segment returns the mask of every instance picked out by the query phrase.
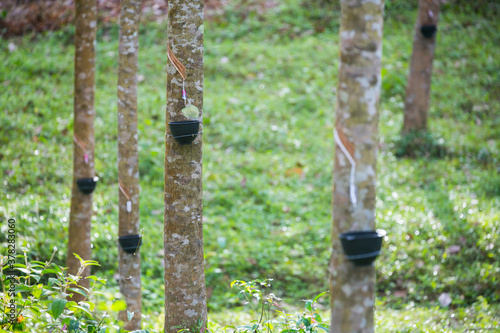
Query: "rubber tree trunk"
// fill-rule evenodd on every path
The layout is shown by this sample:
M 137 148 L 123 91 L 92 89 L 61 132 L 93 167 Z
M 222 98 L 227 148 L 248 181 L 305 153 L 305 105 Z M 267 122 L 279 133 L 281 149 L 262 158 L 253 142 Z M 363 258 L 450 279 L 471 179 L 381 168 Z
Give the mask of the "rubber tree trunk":
M 140 234 L 139 209 L 139 179 L 138 156 L 137 105 L 138 36 L 141 5 L 141 0 L 121 0 L 119 50 L 118 89 L 118 167 L 119 189 L 119 236 Z M 141 265 L 139 248 L 132 254 L 126 253 L 119 245 L 119 257 L 120 291 L 124 295 L 128 311 L 134 313 L 132 320 L 128 321 L 126 311 L 120 312 L 120 319 L 126 322 L 125 330 L 139 330 L 141 326 Z
M 75 60 L 74 83 L 74 150 L 73 179 L 67 258 L 68 273 L 76 274 L 80 266 L 79 260 L 72 254 L 77 253 L 83 260 L 89 260 L 91 256 L 91 240 L 92 194 L 83 194 L 76 185 L 76 179 L 94 177 L 94 120 L 95 116 L 94 103 L 94 96 L 95 84 L 94 80 L 95 68 L 95 47 L 97 20 L 97 13 L 96 0 L 76 0 L 75 5 Z M 73 300 L 78 301 L 82 300 L 83 296 L 74 293 Z M 81 286 L 88 287 L 89 281 L 82 279 Z M 88 276 L 91 270 L 87 267 L 82 276 Z
M 431 78 L 435 47 L 436 39 L 435 34 L 431 37 L 425 37 L 420 28 L 433 26 L 437 27 L 439 16 L 440 7 L 439 0 L 419 0 L 417 22 L 415 28 L 415 33 L 413 43 L 413 50 L 405 102 L 404 117 L 403 134 L 413 131 L 427 131 L 427 126 L 428 110 L 429 106 L 431 85 Z
M 172 61 L 168 61 L 167 70 L 166 144 L 165 163 L 165 198 L 164 234 L 165 276 L 165 332 L 177 332 L 180 328 L 203 329 L 206 325 L 207 315 L 203 247 L 202 200 L 202 134 L 198 136 L 192 144 L 180 145 L 171 136 L 168 122 L 186 120 L 181 112 L 184 105 L 182 97 L 182 78 Z M 169 0 L 168 25 L 168 46 L 176 57 L 185 67 L 186 78 L 185 83 L 188 102 L 199 108 L 201 116 L 203 107 L 203 0 Z
M 357 333 L 374 332 L 374 309 L 375 271 L 373 266 L 357 267 L 347 260 L 343 253 L 338 235 L 343 232 L 369 230 L 375 229 L 376 165 L 378 138 L 378 116 L 380 92 L 384 1 L 341 0 L 340 59 L 338 79 L 338 96 L 336 114 L 336 130 L 344 145 L 356 162 L 354 177 L 354 183 L 357 187 L 356 205 L 351 198 L 351 163 L 337 143 L 335 147 L 333 204 L 332 243 L 333 248 L 330 265 L 331 317 L 331 333 Z

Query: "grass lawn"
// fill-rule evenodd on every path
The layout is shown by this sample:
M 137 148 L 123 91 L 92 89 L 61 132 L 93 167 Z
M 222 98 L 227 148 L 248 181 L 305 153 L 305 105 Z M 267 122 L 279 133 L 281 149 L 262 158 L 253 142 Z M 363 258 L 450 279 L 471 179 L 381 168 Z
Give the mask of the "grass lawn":
M 274 278 L 273 291 L 292 307 L 303 307 L 300 300 L 313 297 L 328 288 L 327 268 L 331 235 L 331 208 L 334 112 L 336 97 L 338 54 L 338 12 L 333 14 L 331 23 L 319 30 L 313 18 L 305 15 L 297 1 L 287 1 L 262 15 L 235 9 L 205 26 L 204 177 L 204 225 L 206 272 L 210 317 L 220 325 L 248 321 L 251 315 L 229 287 L 230 281 Z M 446 148 L 445 158 L 397 159 L 395 153 L 402 122 L 404 94 L 411 50 L 415 11 L 388 7 L 384 32 L 383 80 L 380 113 L 380 145 L 378 176 L 377 227 L 389 230 L 383 253 L 377 262 L 377 292 L 376 321 L 379 332 L 461 332 L 500 327 L 500 110 L 500 21 L 444 9 L 438 31 L 429 125 L 434 141 Z M 0 215 L 18 218 L 18 246 L 30 247 L 32 258 L 47 260 L 55 247 L 59 248 L 56 261 L 64 265 L 72 178 L 73 86 L 73 26 L 62 30 L 0 41 L 0 168 L 2 177 Z M 144 312 L 150 316 L 149 327 L 160 329 L 163 315 L 163 237 L 163 179 L 165 112 L 166 24 L 144 23 L 140 32 L 138 115 L 141 188 L 141 225 L 144 229 L 142 259 Z M 114 275 L 117 270 L 117 104 L 118 28 L 114 23 L 98 30 L 96 86 L 96 173 L 101 179 L 94 194 L 93 253 L 101 265 L 94 273 L 108 277 L 107 300 L 120 296 Z M 437 299 L 444 293 L 449 295 L 452 303 L 444 308 Z M 328 306 L 327 297 L 320 302 L 324 310 Z M 4 224 L 0 241 L 6 244 Z

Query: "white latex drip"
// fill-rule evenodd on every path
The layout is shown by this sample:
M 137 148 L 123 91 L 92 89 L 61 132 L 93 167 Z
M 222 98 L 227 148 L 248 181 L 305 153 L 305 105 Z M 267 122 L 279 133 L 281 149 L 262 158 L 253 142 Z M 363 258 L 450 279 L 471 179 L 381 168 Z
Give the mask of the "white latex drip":
M 334 130 L 334 137 L 337 144 L 341 149 L 342 151 L 349 161 L 351 165 L 350 176 L 350 196 L 351 202 L 355 207 L 357 204 L 357 197 L 355 181 L 355 177 L 356 163 L 354 159 L 350 154 L 342 142 L 339 136 L 336 127 Z

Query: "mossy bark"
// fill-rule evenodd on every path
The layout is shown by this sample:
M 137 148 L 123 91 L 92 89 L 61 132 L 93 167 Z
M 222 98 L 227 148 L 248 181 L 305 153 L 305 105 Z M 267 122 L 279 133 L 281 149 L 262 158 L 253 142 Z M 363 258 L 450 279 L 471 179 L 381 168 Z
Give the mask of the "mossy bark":
M 138 38 L 141 4 L 142 0 L 122 0 L 121 4 L 120 25 L 119 51 L 118 88 L 118 154 L 119 202 L 119 236 L 140 234 L 139 207 L 139 179 L 138 156 L 137 103 Z M 119 272 L 120 278 L 119 283 L 121 292 L 124 296 L 127 304 L 127 310 L 134 313 L 132 320 L 128 321 L 126 311 L 120 312 L 120 319 L 126 322 L 125 330 L 139 330 L 141 326 L 141 263 L 139 250 L 134 254 L 128 254 L 119 247 Z
M 70 274 L 76 274 L 80 266 L 79 260 L 72 254 L 76 253 L 85 260 L 89 260 L 91 256 L 91 229 L 92 207 L 92 194 L 84 194 L 77 188 L 76 179 L 94 177 L 94 120 L 95 116 L 94 99 L 95 84 L 94 80 L 95 68 L 95 45 L 97 21 L 97 13 L 96 0 L 76 0 L 75 5 L 75 61 L 74 84 L 74 149 L 73 180 L 68 244 L 66 265 Z M 72 299 L 76 301 L 82 300 L 83 296 L 75 293 Z M 88 288 L 89 282 L 84 278 L 80 284 Z M 83 273 L 84 277 L 89 275 L 91 269 L 87 268 Z
M 405 101 L 403 134 L 414 131 L 426 131 L 427 127 L 428 111 L 430 98 L 432 69 L 436 42 L 436 34 L 430 38 L 423 37 L 419 27 L 426 25 L 438 25 L 440 6 L 439 0 L 419 0 L 418 9 L 418 14 L 413 43 L 413 49 Z
M 330 267 L 331 309 L 331 333 L 359 332 L 368 333 L 374 331 L 373 313 L 375 284 L 375 270 L 373 266 L 363 267 L 356 267 L 345 258 L 339 239 L 339 233 L 350 231 L 373 230 L 375 226 L 376 163 L 378 140 L 378 115 L 380 92 L 384 0 L 365 1 L 359 0 L 342 0 L 341 4 L 340 57 L 338 80 L 338 94 L 336 114 L 336 127 L 346 148 L 356 161 L 356 167 L 354 180 L 357 187 L 357 203 L 353 205 L 350 195 L 350 176 L 351 164 L 339 146 L 335 147 L 333 204 L 332 253 Z
M 199 135 L 193 143 L 188 145 L 180 145 L 171 136 L 168 122 L 186 120 L 181 113 L 184 103 L 182 97 L 182 79 L 172 61 L 168 61 L 167 70 L 166 144 L 165 163 L 165 208 L 164 233 L 165 277 L 165 332 L 177 332 L 180 328 L 203 329 L 206 325 L 207 316 L 203 248 L 202 197 L 202 135 Z M 202 115 L 203 104 L 203 0 L 169 0 L 168 29 L 168 46 L 179 61 L 185 66 L 186 76 L 185 84 L 188 102 L 199 108 Z

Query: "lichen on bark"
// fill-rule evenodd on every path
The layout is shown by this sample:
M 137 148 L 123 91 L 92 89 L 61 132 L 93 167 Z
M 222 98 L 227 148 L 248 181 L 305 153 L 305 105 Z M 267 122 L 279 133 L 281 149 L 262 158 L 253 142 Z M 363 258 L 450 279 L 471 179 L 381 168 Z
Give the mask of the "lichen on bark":
M 74 252 L 85 260 L 89 260 L 91 256 L 91 239 L 92 199 L 92 194 L 84 194 L 77 188 L 76 179 L 94 177 L 94 124 L 95 112 L 94 108 L 95 74 L 95 45 L 97 21 L 97 13 L 96 0 L 76 0 L 75 5 L 75 46 L 74 99 L 74 148 L 73 179 L 66 265 L 70 274 L 76 274 L 80 266 L 80 261 L 74 256 Z M 79 301 L 83 299 L 82 295 L 75 293 L 72 300 Z M 88 279 L 83 279 L 79 284 L 87 288 L 89 284 Z M 90 275 L 90 269 L 88 266 L 83 273 L 83 277 Z
M 120 25 L 119 51 L 118 88 L 118 171 L 119 184 L 118 188 L 119 204 L 119 236 L 140 234 L 139 207 L 139 179 L 138 156 L 137 105 L 138 40 L 141 5 L 142 0 L 122 0 L 121 4 Z M 127 306 L 127 311 L 134 313 L 132 320 L 128 321 L 126 311 L 120 312 L 120 319 L 127 323 L 125 327 L 126 330 L 139 330 L 141 326 L 141 310 L 142 306 L 141 281 L 141 263 L 139 250 L 134 254 L 128 254 L 119 247 L 119 279 L 120 291 L 124 295 Z
M 165 162 L 165 211 L 164 234 L 165 276 L 165 332 L 177 332 L 181 328 L 195 328 L 202 321 L 201 329 L 205 328 L 207 317 L 203 249 L 202 199 L 202 134 L 190 145 L 180 145 L 171 137 L 168 122 L 186 120 L 181 111 L 185 106 L 182 97 L 182 78 L 170 60 L 167 65 L 166 147 Z M 196 106 L 200 111 L 200 118 L 203 113 L 203 0 L 169 0 L 168 45 L 177 58 L 186 68 L 185 86 L 187 93 L 188 104 Z
M 359 0 L 342 0 L 341 5 L 340 58 L 338 80 L 338 95 L 336 113 L 336 128 L 340 128 L 353 151 L 356 163 L 355 182 L 357 189 L 357 204 L 352 204 L 350 197 L 350 162 L 337 144 L 335 151 L 333 203 L 332 253 L 330 265 L 331 311 L 331 333 L 359 332 L 368 333 L 374 331 L 373 318 L 373 310 L 375 283 L 375 271 L 373 266 L 363 267 L 356 267 L 344 257 L 338 235 L 343 232 L 369 230 L 375 229 L 375 201 L 376 163 L 378 139 L 378 113 L 380 93 L 384 0 L 363 1 Z

